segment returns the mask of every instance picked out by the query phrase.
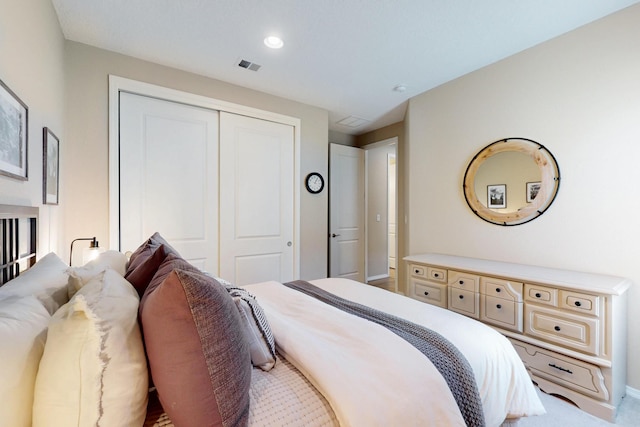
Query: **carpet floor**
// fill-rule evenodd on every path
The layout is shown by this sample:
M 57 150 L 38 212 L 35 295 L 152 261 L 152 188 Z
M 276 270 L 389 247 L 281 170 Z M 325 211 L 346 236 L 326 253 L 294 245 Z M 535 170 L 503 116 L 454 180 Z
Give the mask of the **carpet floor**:
M 580 427 L 602 427 L 607 426 L 630 427 L 640 427 L 640 399 L 627 396 L 623 399 L 618 411 L 615 424 L 608 422 L 584 412 L 570 402 L 552 395 L 547 394 L 537 389 L 538 393 L 547 412 L 545 415 L 526 418 L 520 420 L 517 425 L 519 427 L 554 427 L 558 426 L 567 427 L 579 426 Z

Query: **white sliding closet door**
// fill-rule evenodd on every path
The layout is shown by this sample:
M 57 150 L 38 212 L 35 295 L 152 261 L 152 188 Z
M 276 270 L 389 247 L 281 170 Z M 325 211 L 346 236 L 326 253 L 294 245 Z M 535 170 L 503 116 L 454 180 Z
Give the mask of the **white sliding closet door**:
M 120 248 L 123 252 L 135 250 L 144 240 L 157 231 L 186 259 L 198 267 L 214 273 L 218 271 L 218 146 L 219 112 L 211 110 L 129 93 L 120 92 L 120 142 L 119 146 L 120 174 L 119 181 L 120 193 Z
M 294 130 L 292 126 L 239 115 L 220 112 L 220 276 L 240 285 L 269 280 L 284 281 L 294 280 Z

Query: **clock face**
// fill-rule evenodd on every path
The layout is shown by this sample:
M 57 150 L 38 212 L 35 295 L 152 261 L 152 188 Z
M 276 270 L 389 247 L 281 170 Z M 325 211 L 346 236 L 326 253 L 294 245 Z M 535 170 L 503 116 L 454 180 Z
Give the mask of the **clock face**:
M 306 179 L 306 187 L 309 192 L 316 194 L 322 191 L 324 185 L 324 181 L 321 175 L 317 173 L 310 173 Z

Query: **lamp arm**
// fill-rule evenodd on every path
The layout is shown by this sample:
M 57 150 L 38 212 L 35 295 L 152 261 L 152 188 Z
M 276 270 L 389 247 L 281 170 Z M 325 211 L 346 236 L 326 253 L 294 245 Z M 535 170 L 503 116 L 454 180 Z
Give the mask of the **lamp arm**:
M 69 266 L 71 266 L 72 261 L 73 245 L 75 242 L 80 240 L 87 241 L 91 241 L 90 247 L 93 248 L 98 247 L 98 243 L 96 239 L 96 237 L 91 237 L 87 238 L 77 238 L 73 240 L 72 241 L 70 247 L 70 257 Z

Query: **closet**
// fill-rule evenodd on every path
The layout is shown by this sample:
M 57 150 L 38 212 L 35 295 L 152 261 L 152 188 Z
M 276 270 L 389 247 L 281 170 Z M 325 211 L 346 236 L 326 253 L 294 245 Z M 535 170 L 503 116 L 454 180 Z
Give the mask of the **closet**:
M 117 130 L 117 141 L 110 140 L 111 161 L 117 156 L 117 167 L 110 167 L 110 195 L 111 247 L 123 251 L 132 250 L 157 230 L 188 260 L 200 268 L 239 284 L 268 280 L 288 281 L 297 277 L 298 264 L 296 222 L 296 125 L 259 116 L 271 114 L 257 110 L 246 113 L 242 108 L 210 99 L 118 78 L 111 78 L 110 94 L 117 98 L 117 106 L 112 107 L 110 122 Z M 134 90 L 122 90 L 132 85 Z

